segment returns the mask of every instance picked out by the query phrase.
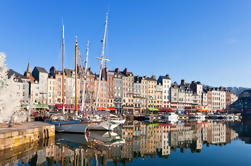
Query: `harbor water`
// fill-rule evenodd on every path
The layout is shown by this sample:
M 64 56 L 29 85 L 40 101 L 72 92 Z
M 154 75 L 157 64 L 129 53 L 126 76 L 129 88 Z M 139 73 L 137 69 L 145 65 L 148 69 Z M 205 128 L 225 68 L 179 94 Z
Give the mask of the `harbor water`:
M 7 152 L 0 151 L 0 165 L 66 165 L 132 165 L 202 165 L 206 166 L 215 165 L 250 165 L 251 161 L 251 122 L 247 121 L 239 122 L 213 121 L 193 121 L 180 121 L 177 123 L 169 123 L 165 122 L 153 123 L 137 121 L 126 121 L 125 125 L 118 127 L 114 132 L 96 131 L 89 131 L 85 134 L 57 133 L 55 137 L 42 141 L 38 144 L 27 144 L 14 149 L 11 149 Z

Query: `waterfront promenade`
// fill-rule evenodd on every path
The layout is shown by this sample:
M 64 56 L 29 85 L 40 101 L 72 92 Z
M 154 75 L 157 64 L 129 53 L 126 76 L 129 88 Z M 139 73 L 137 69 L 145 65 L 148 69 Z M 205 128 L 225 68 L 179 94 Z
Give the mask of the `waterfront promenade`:
M 21 145 L 39 141 L 41 139 L 43 139 L 56 136 L 55 135 L 55 127 L 56 126 L 41 122 L 27 122 L 29 123 L 16 124 L 12 127 L 9 127 L 5 125 L 0 126 L 0 151 L 6 149 L 8 149 L 16 147 Z

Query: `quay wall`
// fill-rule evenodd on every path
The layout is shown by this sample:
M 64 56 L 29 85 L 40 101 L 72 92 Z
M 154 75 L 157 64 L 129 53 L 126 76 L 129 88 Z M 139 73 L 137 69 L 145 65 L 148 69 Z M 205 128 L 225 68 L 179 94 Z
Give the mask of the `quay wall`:
M 4 166 L 8 165 L 12 162 L 17 162 L 28 163 L 36 153 L 43 152 L 45 156 L 46 155 L 48 154 L 45 152 L 50 152 L 51 146 L 52 148 L 55 144 L 55 137 L 51 137 L 47 139 L 40 139 L 39 141 L 35 142 L 31 142 L 27 144 L 24 144 L 20 146 L 14 147 L 10 149 L 8 149 L 0 150 L 0 166 Z
M 0 127 L 0 151 L 6 149 L 8 149 L 20 146 L 21 145 L 39 141 L 41 139 L 46 139 L 50 137 L 54 137 L 55 135 L 55 127 L 56 126 L 41 122 L 28 122 L 30 123 L 25 123 L 8 128 L 9 127 Z

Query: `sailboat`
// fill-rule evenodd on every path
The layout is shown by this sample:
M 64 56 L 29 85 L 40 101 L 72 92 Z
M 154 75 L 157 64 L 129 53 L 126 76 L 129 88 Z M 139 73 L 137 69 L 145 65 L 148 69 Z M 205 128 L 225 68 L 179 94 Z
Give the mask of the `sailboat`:
M 65 76 L 64 69 L 64 24 L 63 26 L 62 45 L 62 83 L 61 87 L 62 93 L 62 113 L 63 119 L 53 120 L 48 120 L 47 122 L 55 125 L 55 129 L 57 132 L 61 132 L 78 133 L 82 133 L 86 132 L 87 126 L 87 124 L 82 122 L 80 119 L 67 119 L 65 115 L 64 98 L 64 74 Z M 77 118 L 77 113 L 78 109 L 77 100 L 77 50 L 78 46 L 77 41 L 76 39 L 75 50 L 75 115 Z
M 78 119 L 78 112 L 77 91 L 77 54 L 78 44 L 76 39 L 75 50 L 75 118 L 77 119 L 66 119 L 64 115 L 65 115 L 64 108 L 64 72 L 63 72 L 62 76 L 62 101 L 63 107 L 62 105 L 63 120 L 51 121 L 49 121 L 49 123 L 54 124 L 57 132 L 62 132 L 81 133 L 86 132 L 87 128 L 89 130 L 104 130 L 108 131 L 112 130 L 121 124 L 122 124 L 126 121 L 125 120 L 117 117 L 105 116 L 101 115 L 98 110 L 94 112 L 97 112 L 91 115 L 85 115 L 87 116 L 81 119 Z M 103 63 L 104 61 L 108 61 L 108 59 L 104 59 L 104 50 L 106 37 L 107 29 L 107 25 L 108 15 L 106 14 L 105 30 L 104 34 L 104 38 L 102 41 L 102 48 L 101 57 L 97 59 L 101 60 L 100 61 L 100 69 L 96 101 L 96 109 L 98 105 L 98 102 L 99 90 L 100 88 L 101 74 L 103 67 Z M 63 46 L 62 53 L 62 72 L 63 70 L 64 71 L 64 25 L 63 28 L 63 37 L 62 48 Z M 83 108 L 83 102 L 84 96 L 82 96 L 82 110 Z M 87 58 L 88 56 L 88 47 L 90 46 L 87 46 Z M 83 94 L 85 91 L 85 89 L 83 89 Z M 85 81 L 84 83 L 84 88 L 85 86 Z
M 108 114 L 104 115 L 106 113 L 103 113 L 97 110 L 98 105 L 98 101 L 100 88 L 100 84 L 102 76 L 103 65 L 104 61 L 110 61 L 109 59 L 105 59 L 104 56 L 105 43 L 106 39 L 107 32 L 108 14 L 106 14 L 106 17 L 104 35 L 103 40 L 101 40 L 102 44 L 101 57 L 96 59 L 100 60 L 99 74 L 98 81 L 98 85 L 97 89 L 95 106 L 96 108 L 95 114 L 90 115 L 86 115 L 89 117 L 89 121 L 95 123 L 90 123 L 88 126 L 88 130 L 112 130 L 121 124 L 122 124 L 126 121 L 125 120 L 117 117 L 114 117 L 115 115 Z M 95 122 L 98 120 L 96 119 L 103 119 L 103 121 L 99 122 Z
M 105 146 L 108 147 L 121 145 L 125 143 L 125 141 L 118 133 L 111 131 L 88 131 L 86 135 L 86 141 L 89 142 L 93 142 L 99 145 Z

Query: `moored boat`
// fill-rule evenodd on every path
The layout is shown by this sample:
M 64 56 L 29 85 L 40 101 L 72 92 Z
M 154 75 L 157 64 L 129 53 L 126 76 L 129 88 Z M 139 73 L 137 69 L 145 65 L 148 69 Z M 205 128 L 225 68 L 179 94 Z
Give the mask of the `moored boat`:
M 171 112 L 166 115 L 163 115 L 162 118 L 171 122 L 177 122 L 179 117 L 176 113 Z
M 199 112 L 198 113 L 190 115 L 189 118 L 203 121 L 206 119 L 206 116 L 203 114 Z
M 110 146 L 120 145 L 125 143 L 125 140 L 119 135 L 115 132 L 110 132 L 112 131 L 107 132 L 103 131 L 91 131 L 87 132 L 87 138 L 86 136 L 87 142 L 94 142 L 99 144 L 100 145 L 111 147 Z
M 111 121 L 104 121 L 100 122 L 90 122 L 87 127 L 87 130 L 95 130 L 102 131 L 102 130 L 106 131 L 110 131 L 114 129 L 120 125 L 119 123 L 115 123 Z
M 60 132 L 73 133 L 85 133 L 87 129 L 88 124 L 80 121 L 81 120 L 67 120 L 65 121 L 46 121 L 49 123 L 55 125 L 55 128 L 56 132 Z

